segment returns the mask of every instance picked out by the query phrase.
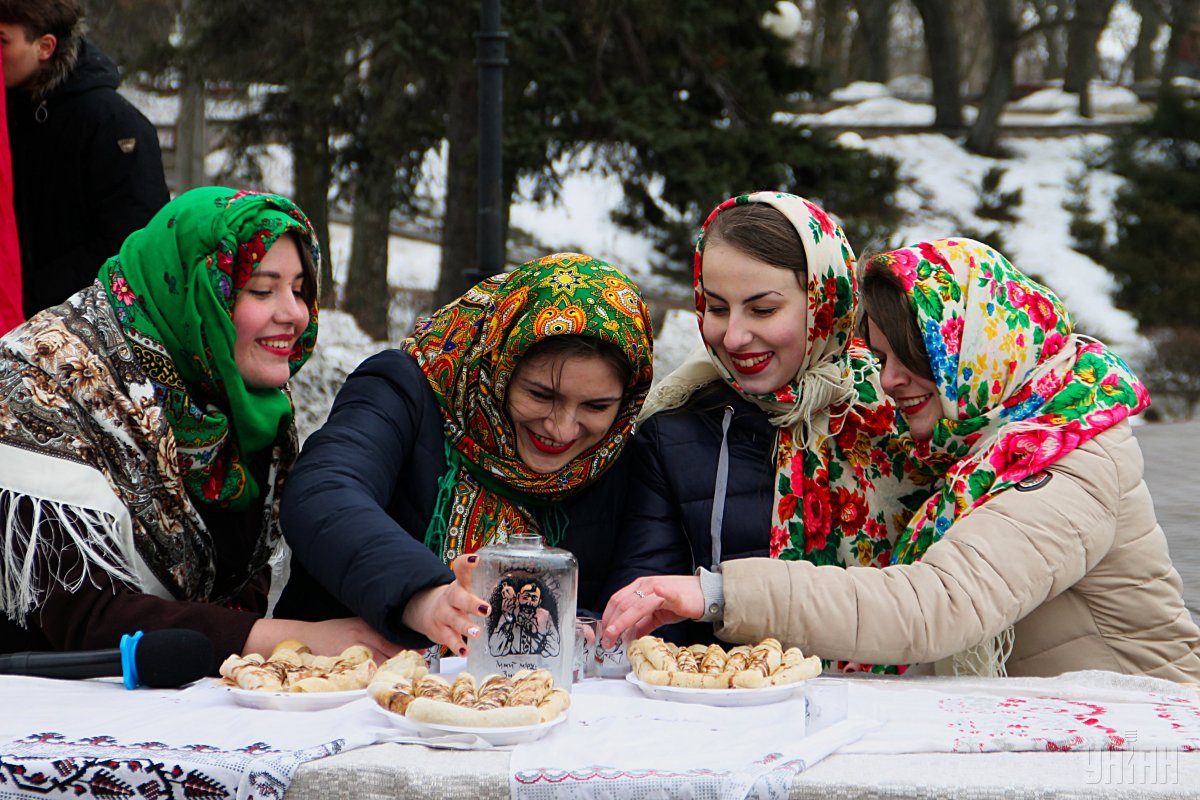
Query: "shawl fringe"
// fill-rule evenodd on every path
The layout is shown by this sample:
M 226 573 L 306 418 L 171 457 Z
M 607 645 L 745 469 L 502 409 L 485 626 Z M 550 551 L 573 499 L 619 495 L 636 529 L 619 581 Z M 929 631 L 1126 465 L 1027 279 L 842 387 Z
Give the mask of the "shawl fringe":
M 133 585 L 139 584 L 136 566 L 116 544 L 125 538 L 121 521 L 110 513 L 67 503 L 37 497 L 0 487 L 0 508 L 6 509 L 3 525 L 3 549 L 0 555 L 0 606 L 10 620 L 23 626 L 29 613 L 39 607 L 49 587 L 39 580 L 35 566 L 39 562 L 50 564 L 49 579 L 69 592 L 77 591 L 86 581 L 95 585 L 94 570 L 108 575 L 114 580 Z M 61 562 L 62 546 L 75 546 L 82 556 L 65 571 Z M 67 540 L 55 543 L 50 531 L 62 531 Z M 27 520 L 22 513 L 27 508 L 30 512 Z

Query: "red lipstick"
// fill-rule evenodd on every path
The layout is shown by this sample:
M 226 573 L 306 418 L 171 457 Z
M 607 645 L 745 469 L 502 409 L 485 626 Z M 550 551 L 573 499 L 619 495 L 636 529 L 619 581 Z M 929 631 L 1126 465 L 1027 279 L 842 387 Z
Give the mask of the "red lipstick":
M 769 366 L 773 359 L 774 354 L 770 351 L 764 351 L 753 353 L 737 353 L 729 352 L 730 359 L 733 363 L 734 368 L 739 374 L 748 375 L 758 374 Z M 764 356 L 768 356 L 763 360 L 750 366 L 739 365 L 737 361 L 746 361 Z
M 541 452 L 548 454 L 556 455 L 564 453 L 574 444 L 574 440 L 563 445 L 559 446 L 551 446 L 542 441 L 530 430 L 526 429 L 528 438 L 535 448 Z

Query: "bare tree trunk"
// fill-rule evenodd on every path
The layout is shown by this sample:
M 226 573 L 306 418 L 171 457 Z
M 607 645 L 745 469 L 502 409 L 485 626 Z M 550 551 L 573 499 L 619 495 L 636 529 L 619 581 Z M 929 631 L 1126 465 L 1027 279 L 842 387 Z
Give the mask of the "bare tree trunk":
M 1079 114 L 1090 119 L 1092 115 L 1089 87 L 1090 82 L 1097 72 L 1098 62 L 1097 44 L 1114 4 L 1114 0 L 1076 0 L 1074 16 L 1068 25 L 1067 37 L 1068 41 L 1066 69 L 1064 77 L 1064 90 L 1079 95 Z
M 175 150 L 176 188 L 180 193 L 208 183 L 204 166 L 207 146 L 205 95 L 204 81 L 199 72 L 189 66 L 182 70 L 179 110 L 176 125 L 176 145 Z
M 470 287 L 463 271 L 478 266 L 477 243 L 478 224 L 476 202 L 478 194 L 478 91 L 477 80 L 473 70 L 467 69 L 453 77 L 449 90 L 446 131 L 447 147 L 447 182 L 441 241 L 440 275 L 434 298 L 435 306 L 439 307 L 453 301 Z
M 319 278 L 320 292 L 318 300 L 321 307 L 332 308 L 336 306 L 336 288 L 333 276 L 333 263 L 330 246 L 328 194 L 332 178 L 332 154 L 329 144 L 328 117 L 314 118 L 293 130 L 290 144 L 293 157 L 293 199 L 307 215 L 316 232 L 322 255 Z
M 930 65 L 935 113 L 934 127 L 940 129 L 957 129 L 963 124 L 958 47 L 959 33 L 956 29 L 953 0 L 912 0 L 922 19 L 925 45 Z
M 1155 0 L 1134 0 L 1134 6 L 1140 17 L 1138 37 L 1132 54 L 1133 66 L 1133 80 L 1135 84 L 1149 82 L 1154 76 L 1154 62 L 1153 43 L 1157 38 L 1164 22 L 1164 18 Z
M 388 336 L 388 314 L 390 295 L 387 278 L 389 225 L 391 212 L 395 202 L 395 175 L 383 165 L 364 160 L 361 164 L 355 191 L 352 225 L 352 241 L 344 299 L 345 310 L 352 314 L 362 330 L 375 340 L 386 340 Z
M 1037 24 L 1047 26 L 1040 35 L 1046 51 L 1046 61 L 1042 76 L 1047 80 L 1062 79 L 1066 68 L 1064 25 L 1051 23 L 1062 18 L 1064 2 L 1060 0 L 1032 0 L 1031 4 L 1036 15 Z
M 990 0 L 985 4 L 991 43 L 991 71 L 977 117 L 969 132 L 966 144 L 967 149 L 978 154 L 993 155 L 998 153 L 997 143 L 1000 117 L 1011 93 L 1014 79 L 1014 62 L 1018 45 L 1018 30 L 1013 8 L 1013 0 Z
M 855 4 L 858 11 L 858 27 L 865 50 L 866 79 L 873 82 L 886 83 L 890 78 L 890 44 L 892 0 L 858 0 Z
M 830 90 L 845 85 L 846 75 L 846 56 L 844 40 L 848 24 L 846 5 L 838 0 L 821 0 L 820 9 L 820 18 L 823 31 L 820 62 L 825 75 L 825 89 Z
M 1179 51 L 1184 38 L 1200 17 L 1200 0 L 1170 0 L 1170 35 L 1163 62 L 1160 80 L 1160 89 L 1168 87 L 1179 72 Z

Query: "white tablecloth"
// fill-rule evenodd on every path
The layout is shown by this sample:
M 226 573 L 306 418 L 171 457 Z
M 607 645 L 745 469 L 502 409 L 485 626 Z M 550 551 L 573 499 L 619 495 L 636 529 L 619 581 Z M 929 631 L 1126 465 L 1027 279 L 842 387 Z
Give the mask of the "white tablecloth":
M 126 691 L 116 684 L 0 677 L 0 800 L 31 797 L 270 798 L 471 797 L 808 797 L 890 796 L 971 794 L 982 797 L 1057 794 L 1164 797 L 1200 796 L 1200 701 L 1173 684 L 1102 673 L 1079 673 L 1054 679 L 1009 680 L 821 678 L 810 683 L 808 725 L 800 724 L 799 701 L 753 709 L 713 710 L 642 700 L 626 682 L 594 680 L 578 685 L 570 719 L 539 743 L 510 750 L 451 751 L 412 744 L 365 745 L 406 740 L 406 732 L 390 727 L 367 698 L 328 711 L 292 713 L 246 709 L 232 704 L 228 692 L 206 683 L 181 691 Z M 440 742 L 443 747 L 480 747 L 480 742 Z

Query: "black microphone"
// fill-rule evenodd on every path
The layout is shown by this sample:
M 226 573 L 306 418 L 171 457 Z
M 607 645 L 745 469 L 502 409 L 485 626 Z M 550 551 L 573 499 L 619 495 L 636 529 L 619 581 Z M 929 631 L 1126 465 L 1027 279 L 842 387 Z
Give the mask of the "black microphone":
M 65 679 L 84 679 L 102 677 L 122 677 L 126 688 L 131 690 L 143 685 L 153 688 L 177 688 L 210 674 L 214 664 L 213 643 L 199 631 L 180 629 L 163 629 L 144 634 L 140 631 L 122 636 L 120 648 L 103 650 L 64 652 L 24 652 L 0 656 L 0 675 L 6 674 Z

